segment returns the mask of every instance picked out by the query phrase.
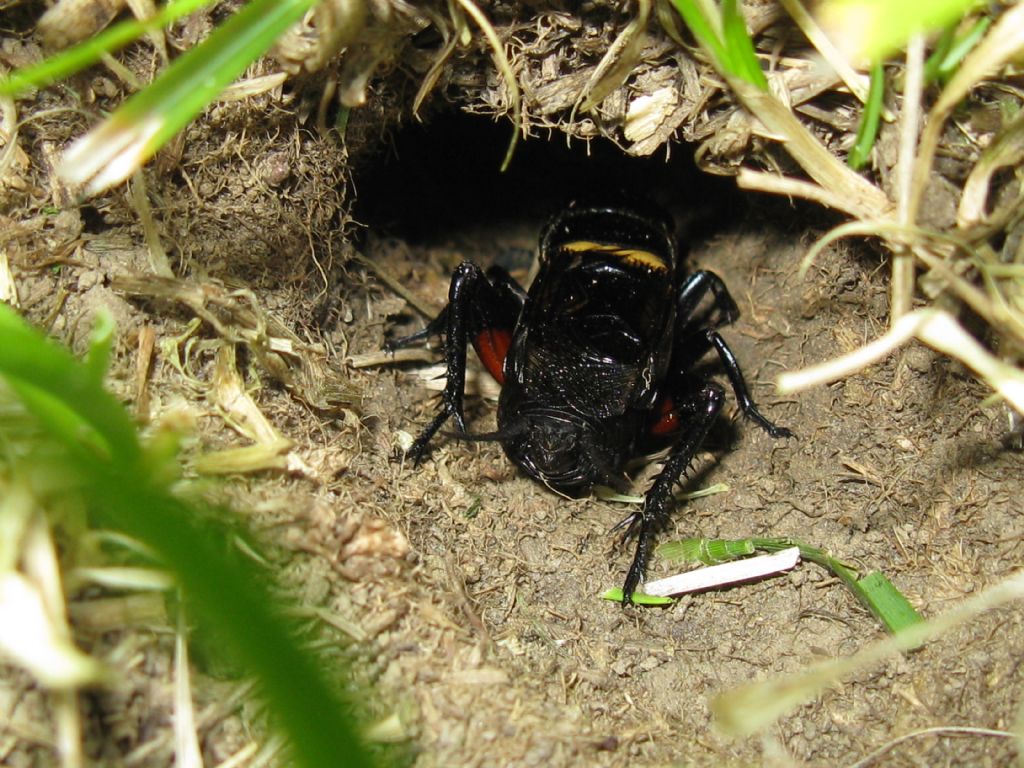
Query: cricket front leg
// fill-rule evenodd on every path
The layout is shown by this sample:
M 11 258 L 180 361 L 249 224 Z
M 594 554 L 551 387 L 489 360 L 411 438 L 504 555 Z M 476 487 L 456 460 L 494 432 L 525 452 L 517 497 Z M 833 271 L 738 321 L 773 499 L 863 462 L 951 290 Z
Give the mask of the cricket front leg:
M 448 305 L 422 332 L 398 341 L 395 345 L 403 345 L 440 333 L 445 337 L 444 349 L 446 384 L 441 396 L 441 409 L 414 442 L 410 452 L 417 465 L 427 454 L 430 441 L 450 417 L 454 420 L 458 432 L 465 433 L 464 404 L 467 345 L 472 343 L 485 366 L 500 384 L 503 380 L 504 359 L 525 295 L 521 289 L 504 270 L 493 266 L 486 275 L 476 264 L 466 261 L 455 270 L 450 284 Z
M 427 331 L 439 330 L 433 325 L 443 320 L 445 337 L 444 350 L 446 374 L 446 384 L 441 396 L 442 402 L 441 409 L 415 440 L 410 451 L 415 464 L 419 464 L 427 454 L 430 441 L 448 419 L 453 417 L 458 431 L 465 432 L 464 405 L 464 394 L 469 317 L 473 303 L 477 295 L 488 283 L 480 268 L 471 262 L 463 262 L 453 274 L 449 289 L 449 302 L 435 322 L 427 326 Z
M 642 510 L 622 522 L 628 526 L 626 536 L 636 536 L 635 554 L 624 584 L 622 601 L 624 605 L 631 603 L 633 595 L 643 580 L 655 537 L 668 521 L 673 505 L 673 492 L 702 445 L 724 402 L 724 392 L 720 385 L 709 381 L 691 399 L 676 403 L 676 407 L 681 416 L 687 416 L 680 427 L 681 436 L 670 454 L 668 459 L 646 495 Z

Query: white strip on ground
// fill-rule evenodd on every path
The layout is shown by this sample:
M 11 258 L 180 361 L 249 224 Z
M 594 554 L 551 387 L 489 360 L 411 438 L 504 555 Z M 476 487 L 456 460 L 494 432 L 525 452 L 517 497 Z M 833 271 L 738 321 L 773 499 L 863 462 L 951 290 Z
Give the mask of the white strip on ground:
M 644 584 L 642 590 L 647 594 L 657 596 L 672 596 L 751 580 L 786 571 L 794 567 L 799 561 L 799 547 L 792 547 L 776 553 L 738 560 L 694 570 Z

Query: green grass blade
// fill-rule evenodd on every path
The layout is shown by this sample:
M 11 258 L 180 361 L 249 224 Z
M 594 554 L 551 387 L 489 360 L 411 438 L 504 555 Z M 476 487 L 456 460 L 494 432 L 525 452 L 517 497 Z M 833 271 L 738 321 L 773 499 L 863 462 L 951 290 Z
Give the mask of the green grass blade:
M 94 444 L 97 438 L 105 447 L 102 452 L 114 460 L 127 464 L 135 464 L 141 455 L 133 423 L 119 403 L 103 389 L 92 370 L 80 364 L 65 350 L 53 344 L 45 344 L 38 333 L 28 327 L 10 307 L 0 302 L 0 374 L 6 375 L 13 386 L 22 387 L 36 416 L 61 433 L 63 438 L 72 440 L 71 445 L 76 445 L 73 435 L 77 430 L 95 435 L 87 441 Z M 62 423 L 70 432 L 63 432 Z
M 753 538 L 755 548 L 773 551 L 793 545 L 800 547 L 802 558 L 826 568 L 842 581 L 866 608 L 892 633 L 924 620 L 883 573 L 875 572 L 859 579 L 856 571 L 824 550 L 788 539 Z
M 723 0 L 721 23 L 722 32 L 720 37 L 715 25 L 696 0 L 672 0 L 676 9 L 699 43 L 711 57 L 716 68 L 723 73 L 743 80 L 762 90 L 768 90 L 767 81 L 757 59 L 753 43 L 748 32 L 737 0 Z
M 263 576 L 249 561 L 224 557 L 233 550 L 228 528 L 199 522 L 229 517 L 224 510 L 211 510 L 183 502 L 168 490 L 169 480 L 146 470 L 146 460 L 128 414 L 97 378 L 96 372 L 25 324 L 9 307 L 0 303 L 0 373 L 33 414 L 59 451 L 45 450 L 51 461 L 63 461 L 61 471 L 79 481 L 78 491 L 102 523 L 143 543 L 174 571 L 191 606 L 191 612 L 232 657 L 257 678 L 275 722 L 283 727 L 289 736 L 295 764 L 311 768 L 328 765 L 369 766 L 369 762 L 356 739 L 343 700 L 326 685 L 312 658 L 299 650 Z M 88 430 L 109 450 L 82 450 L 82 430 Z M 105 331 L 101 329 L 99 346 L 106 345 Z M 91 359 L 101 361 L 105 354 L 101 349 Z
M 211 531 L 195 524 L 195 511 L 173 497 L 125 478 L 120 472 L 96 476 L 96 481 L 87 487 L 87 497 L 106 523 L 148 544 L 175 571 L 194 614 L 220 643 L 231 658 L 255 676 L 277 722 L 288 733 L 295 762 L 308 768 L 336 765 L 358 768 L 371 765 L 357 742 L 348 712 L 339 697 L 329 689 L 311 657 L 299 651 L 287 628 L 288 624 L 274 604 L 259 572 L 239 558 L 228 560 L 224 555 L 230 545 L 224 535 L 211 535 Z
M 860 589 L 858 596 L 875 617 L 891 632 L 895 633 L 915 624 L 921 623 L 923 619 L 904 596 L 883 573 L 875 571 L 869 574 L 858 582 Z
M 675 602 L 674 598 L 659 596 L 649 595 L 639 592 L 635 592 L 632 597 L 633 604 L 637 605 L 660 606 L 668 606 Z M 602 599 L 621 603 L 623 598 L 623 592 L 621 588 L 612 588 L 607 590 L 601 595 Z
M 954 42 L 958 24 L 955 23 L 946 27 L 933 45 L 933 49 L 931 54 L 925 62 L 924 76 L 925 82 L 929 83 L 934 82 L 938 79 L 938 71 L 941 63 L 948 54 Z
M 753 42 L 747 30 L 744 18 L 739 7 L 738 0 L 722 0 L 722 26 L 724 46 L 731 74 L 743 79 L 763 91 L 768 91 L 768 83 L 757 58 Z
M 278 37 L 309 10 L 318 0 L 252 0 L 212 32 L 206 40 L 179 58 L 147 88 L 133 96 L 102 124 L 77 142 L 66 153 L 61 171 L 66 180 L 74 184 L 85 184 L 87 193 L 94 194 L 125 179 L 195 117 L 254 61 L 268 50 Z
M 954 73 L 968 53 L 978 44 L 991 25 L 993 19 L 989 16 L 985 16 L 977 21 L 968 32 L 954 42 L 947 52 L 937 60 L 933 78 L 944 82 L 949 79 Z M 931 73 L 926 65 L 925 75 L 927 79 Z M 932 64 L 930 58 L 928 64 Z
M 861 579 L 853 568 L 834 557 L 826 550 L 786 537 L 754 537 L 747 539 L 731 540 L 692 538 L 668 542 L 657 547 L 656 554 L 673 561 L 690 563 L 697 562 L 712 565 L 747 556 L 757 551 L 776 552 L 798 546 L 802 559 L 824 567 L 840 579 L 887 629 L 894 633 L 914 623 L 922 621 L 921 617 L 883 573 L 875 572 Z
M 883 106 L 885 79 L 884 67 L 881 63 L 877 63 L 871 68 L 870 85 L 867 100 L 865 104 L 853 147 L 848 156 L 848 166 L 855 170 L 860 170 L 866 164 L 877 136 Z
M 673 4 L 701 46 L 705 48 L 712 57 L 717 65 L 723 68 L 727 66 L 728 57 L 722 43 L 710 22 L 697 4 L 695 0 L 673 0 Z
M 215 0 L 179 0 L 170 2 L 153 17 L 144 21 L 133 20 L 119 23 L 73 47 L 49 57 L 39 64 L 15 71 L 8 77 L 0 79 L 0 95 L 17 96 L 33 88 L 44 87 L 96 63 L 105 55 L 115 52 L 149 32 L 166 26 L 176 20 L 212 3 Z
M 673 562 L 688 563 L 700 562 L 706 565 L 714 565 L 753 554 L 755 550 L 752 541 L 748 539 L 738 540 L 732 540 L 697 538 L 689 538 L 665 543 L 656 548 L 656 554 Z

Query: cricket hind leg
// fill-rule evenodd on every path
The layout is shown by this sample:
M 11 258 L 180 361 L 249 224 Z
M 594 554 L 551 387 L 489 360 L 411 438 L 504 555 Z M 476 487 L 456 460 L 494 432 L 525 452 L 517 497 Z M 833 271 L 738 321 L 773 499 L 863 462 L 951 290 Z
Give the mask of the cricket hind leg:
M 712 304 L 709 313 L 717 312 L 720 318 L 714 322 L 701 317 L 699 321 L 700 326 L 717 328 L 734 323 L 740 316 L 739 308 L 724 282 L 716 273 L 700 269 L 686 277 L 680 286 L 677 298 L 677 316 L 684 327 L 694 321 L 698 309 L 709 292 L 712 296 Z
M 420 331 L 394 341 L 387 346 L 391 350 L 409 346 L 439 335 L 444 335 L 444 360 L 446 372 L 446 384 L 441 396 L 441 408 L 413 443 L 409 453 L 418 465 L 427 454 L 430 441 L 449 418 L 454 419 L 458 431 L 465 432 L 464 401 L 467 344 L 492 331 L 512 332 L 524 299 L 521 289 L 503 269 L 493 266 L 486 274 L 476 264 L 467 261 L 462 263 L 453 274 L 449 289 L 448 303 L 441 312 Z
M 446 335 L 449 329 L 449 313 L 452 306 L 451 295 L 457 281 L 471 280 L 487 286 L 480 292 L 489 293 L 484 302 L 475 302 L 477 306 L 472 307 L 471 332 L 495 327 L 508 328 L 511 332 L 526 297 L 526 292 L 504 268 L 492 265 L 484 274 L 473 262 L 466 261 L 453 274 L 449 289 L 449 301 L 440 312 L 421 329 L 409 335 L 388 341 L 385 345 L 385 351 L 392 351 L 420 344 L 439 336 Z M 466 291 L 460 286 L 459 295 L 466 295 Z M 460 275 L 460 270 L 467 274 Z
M 673 507 L 673 491 L 697 454 L 724 403 L 724 390 L 716 382 L 706 382 L 700 390 L 687 399 L 676 400 L 675 409 L 682 417 L 679 432 L 680 436 L 663 467 L 646 495 L 642 509 L 626 518 L 616 526 L 615 530 L 625 529 L 624 538 L 636 538 L 635 553 L 623 587 L 623 605 L 628 604 L 644 577 L 655 537 L 668 521 Z
M 707 271 L 698 271 L 689 276 L 680 287 L 677 299 L 677 333 L 681 343 L 677 350 L 675 368 L 682 371 L 690 371 L 709 350 L 715 349 L 722 364 L 741 409 L 745 416 L 750 419 L 774 438 L 793 437 L 791 430 L 777 425 L 762 414 L 752 397 L 736 356 L 717 329 L 735 322 L 740 316 L 739 308 L 724 282 L 717 274 Z M 696 319 L 695 314 L 704 299 L 710 293 L 712 297 L 711 311 L 720 313 L 718 322 L 709 322 L 709 318 Z
M 449 305 L 446 305 L 437 316 L 432 319 L 420 330 L 406 336 L 390 340 L 384 346 L 385 351 L 390 352 L 427 342 L 429 339 L 443 335 L 448 325 L 448 317 Z
M 752 420 L 773 438 L 786 438 L 793 437 L 793 432 L 789 429 L 776 424 L 763 415 L 753 400 L 735 355 L 722 336 L 715 329 L 707 332 L 707 338 L 718 354 L 741 409 L 745 416 Z

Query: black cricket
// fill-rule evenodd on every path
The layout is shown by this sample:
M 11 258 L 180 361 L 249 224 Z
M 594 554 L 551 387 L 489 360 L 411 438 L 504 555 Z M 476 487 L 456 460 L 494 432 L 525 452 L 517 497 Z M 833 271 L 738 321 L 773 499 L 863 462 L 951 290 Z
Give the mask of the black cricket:
M 542 231 L 539 246 L 540 270 L 527 293 L 499 266 L 484 272 L 473 262 L 462 262 L 451 279 L 448 305 L 423 330 L 392 342 L 391 348 L 403 347 L 443 334 L 447 378 L 440 411 L 414 442 L 411 453 L 417 465 L 427 453 L 429 442 L 447 420 L 453 417 L 459 437 L 500 441 L 507 456 L 527 474 L 560 494 L 578 498 L 597 485 L 621 487 L 627 462 L 671 446 L 665 464 L 648 491 L 643 506 L 614 527 L 637 539 L 635 553 L 623 587 L 623 603 L 629 603 L 643 577 L 655 534 L 666 522 L 673 506 L 672 490 L 680 483 L 723 405 L 725 390 L 697 367 L 709 350 L 715 349 L 743 413 L 774 438 L 790 437 L 792 432 L 769 421 L 755 405 L 733 352 L 717 330 L 739 318 L 739 309 L 720 277 L 706 270 L 687 274 L 679 260 L 671 218 L 649 203 L 597 204 L 576 201 L 551 218 Z M 467 435 L 463 407 L 467 344 L 471 342 L 485 367 L 501 386 L 495 433 Z

